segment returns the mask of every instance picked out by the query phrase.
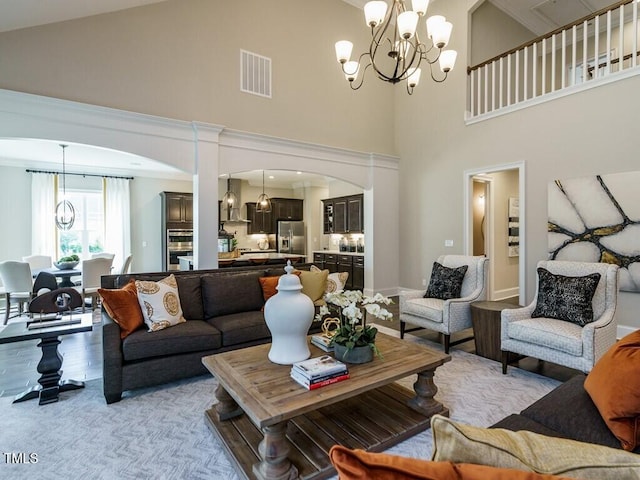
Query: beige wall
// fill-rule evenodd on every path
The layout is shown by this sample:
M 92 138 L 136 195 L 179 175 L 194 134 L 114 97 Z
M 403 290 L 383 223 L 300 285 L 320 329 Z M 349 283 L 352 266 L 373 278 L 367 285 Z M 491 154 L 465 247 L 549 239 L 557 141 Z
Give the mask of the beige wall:
M 398 92 L 396 98 L 401 115 L 396 116 L 396 139 L 401 160 L 400 177 L 401 231 L 411 231 L 413 235 L 405 237 L 405 250 L 412 255 L 401 256 L 401 286 L 419 288 L 434 259 L 442 253 L 462 253 L 464 171 L 520 161 L 525 163 L 526 255 L 526 300 L 531 301 L 535 290 L 536 261 L 547 258 L 547 184 L 551 179 L 637 170 L 637 93 L 640 86 L 640 75 L 468 126 L 464 122 L 466 75 L 463 66 L 468 56 L 464 34 L 467 30 L 467 12 L 461 1 L 437 4 L 455 26 L 450 46 L 459 49 L 459 65 L 445 84 L 423 83 L 411 98 Z M 640 295 L 620 293 L 618 315 L 620 324 L 640 327 L 640 321 L 635 313 L 640 309 Z M 444 239 L 454 239 L 454 249 L 443 247 Z M 474 2 L 469 0 L 465 3 L 469 9 Z M 439 113 L 435 115 L 425 114 L 426 110 Z
M 470 28 L 470 60 L 469 65 L 475 65 L 520 45 L 535 38 L 535 34 L 507 15 L 488 1 L 484 1 L 473 13 Z M 456 23 L 454 28 L 457 30 L 462 27 Z
M 349 37 L 354 43 L 354 55 L 366 49 L 369 33 L 362 18 L 362 12 L 340 0 L 282 0 L 274 1 L 254 0 L 217 1 L 205 0 L 171 0 L 165 2 L 108 14 L 0 34 L 0 88 L 8 89 L 186 120 L 195 120 L 223 125 L 230 128 L 370 152 L 393 154 L 392 89 L 369 74 L 368 82 L 357 93 L 350 89 L 335 59 L 334 42 Z M 240 48 L 273 58 L 273 99 L 239 92 L 239 68 Z

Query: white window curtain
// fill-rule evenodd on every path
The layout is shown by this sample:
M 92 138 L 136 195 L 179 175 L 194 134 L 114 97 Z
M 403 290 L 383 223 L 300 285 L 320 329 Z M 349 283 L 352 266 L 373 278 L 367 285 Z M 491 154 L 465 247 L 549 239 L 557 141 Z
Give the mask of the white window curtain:
M 49 255 L 55 262 L 57 255 L 55 215 L 56 199 L 57 175 L 46 173 L 32 173 L 32 186 L 31 190 L 32 202 L 32 237 L 31 255 Z
M 130 205 L 130 198 L 129 179 L 119 178 L 103 178 L 105 236 L 105 240 L 104 251 L 116 254 L 113 262 L 114 268 L 114 273 L 118 272 L 123 263 L 131 251 Z

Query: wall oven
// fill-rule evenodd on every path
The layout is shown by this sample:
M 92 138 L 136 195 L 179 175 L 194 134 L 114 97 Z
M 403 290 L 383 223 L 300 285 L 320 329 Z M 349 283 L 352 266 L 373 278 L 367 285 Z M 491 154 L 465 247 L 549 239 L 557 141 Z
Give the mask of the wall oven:
M 167 263 L 167 270 L 179 270 L 179 261 L 178 257 L 183 256 L 193 256 L 193 229 L 168 229 L 166 233 L 167 237 L 166 241 L 167 249 L 166 255 Z

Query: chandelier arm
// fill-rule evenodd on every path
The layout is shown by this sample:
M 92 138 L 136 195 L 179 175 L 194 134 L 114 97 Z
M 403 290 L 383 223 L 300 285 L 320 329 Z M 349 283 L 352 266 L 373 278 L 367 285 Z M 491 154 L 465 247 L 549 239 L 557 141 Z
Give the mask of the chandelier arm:
M 360 80 L 356 87 L 355 85 L 354 87 L 354 82 L 350 80 L 349 84 L 352 90 L 358 90 L 363 84 L 366 71 L 370 66 L 371 68 L 371 62 L 369 62 L 362 71 L 362 75 L 360 75 Z
M 441 83 L 445 81 L 448 75 L 448 72 L 442 72 L 444 73 L 444 77 L 442 79 L 438 79 L 434 76 L 433 71 L 433 64 L 430 63 L 430 73 L 432 80 L 436 82 L 437 83 Z
M 432 65 L 438 62 L 442 52 L 442 48 L 438 49 L 438 51 L 437 55 L 434 60 L 428 58 L 428 53 L 436 47 L 433 46 L 421 54 L 422 59 L 429 63 L 431 65 Z

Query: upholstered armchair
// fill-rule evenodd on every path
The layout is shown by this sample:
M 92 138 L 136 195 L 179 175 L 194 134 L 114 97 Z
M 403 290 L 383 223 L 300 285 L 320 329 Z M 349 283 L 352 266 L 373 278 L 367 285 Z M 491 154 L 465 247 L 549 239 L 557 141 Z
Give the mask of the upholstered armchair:
M 444 255 L 437 258 L 437 262 L 445 267 L 456 268 L 466 265 L 467 269 L 463 278 L 459 298 L 452 298 L 444 300 L 439 298 L 424 298 L 425 290 L 408 290 L 400 293 L 400 301 L 399 312 L 401 332 L 401 339 L 408 332 L 423 328 L 440 332 L 443 336 L 444 352 L 449 353 L 450 346 L 470 339 L 465 338 L 452 343 L 451 338 L 452 333 L 461 331 L 472 327 L 470 306 L 471 302 L 486 300 L 487 288 L 488 258 L 480 256 Z M 411 329 L 406 328 L 407 323 L 418 326 Z
M 615 316 L 618 287 L 618 266 L 604 263 L 557 261 L 539 261 L 536 294 L 531 304 L 522 308 L 503 310 L 501 314 L 501 345 L 503 374 L 507 371 L 509 352 L 532 357 L 562 365 L 588 373 L 596 362 L 616 341 L 617 323 Z M 600 274 L 597 284 L 589 275 Z M 588 311 L 590 317 L 585 321 L 583 311 Z M 566 280 L 558 276 L 583 278 Z M 588 295 L 593 292 L 591 301 Z M 566 317 L 561 319 L 550 317 Z M 540 268 L 547 270 L 540 272 Z

